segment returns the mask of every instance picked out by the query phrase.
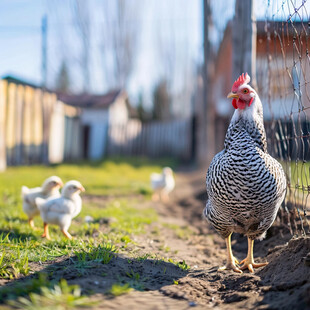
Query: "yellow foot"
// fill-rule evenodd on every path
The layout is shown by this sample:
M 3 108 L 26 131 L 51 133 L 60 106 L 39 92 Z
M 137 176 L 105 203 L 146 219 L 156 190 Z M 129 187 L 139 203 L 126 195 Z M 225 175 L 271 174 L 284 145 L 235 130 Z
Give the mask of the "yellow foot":
M 34 220 L 33 219 L 29 219 L 28 222 L 31 228 L 31 229 L 36 230 L 38 230 L 38 228 L 36 228 L 34 224 Z
M 46 238 L 47 240 L 51 240 L 50 236 L 49 235 L 44 233 L 44 234 L 41 235 L 42 238 Z
M 65 236 L 67 238 L 71 240 L 72 238 L 73 240 L 73 238 L 70 233 L 64 230 L 61 230 L 61 231 Z
M 239 268 L 242 270 L 248 269 L 251 273 L 254 273 L 254 268 L 257 268 L 265 266 L 269 263 L 268 262 L 262 263 L 254 263 L 254 260 L 247 257 L 245 259 L 240 262 L 240 264 L 244 264 Z
M 159 197 L 158 193 L 153 193 L 152 197 L 152 201 L 159 201 Z
M 168 195 L 164 195 L 161 197 L 161 201 L 164 203 L 169 203 L 170 200 Z
M 227 262 L 225 266 L 219 267 L 218 271 L 228 270 L 232 270 L 238 273 L 242 273 L 242 271 L 235 265 L 240 263 L 238 261 L 234 256 L 232 261 Z

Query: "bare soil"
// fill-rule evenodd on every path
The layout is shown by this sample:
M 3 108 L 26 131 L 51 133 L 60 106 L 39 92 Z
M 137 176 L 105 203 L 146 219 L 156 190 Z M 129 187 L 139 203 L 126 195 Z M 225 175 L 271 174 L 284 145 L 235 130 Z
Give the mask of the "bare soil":
M 41 265 L 31 265 L 38 270 L 53 271 L 53 278 L 65 278 L 71 284 L 79 284 L 84 292 L 98 302 L 94 309 L 188 309 L 193 307 L 200 309 L 310 309 L 310 266 L 306 265 L 305 257 L 310 250 L 310 237 L 292 238 L 288 231 L 277 223 L 268 231 L 265 241 L 255 241 L 254 254 L 257 262 L 268 261 L 267 267 L 256 269 L 254 275 L 246 271 L 241 275 L 230 271 L 217 272 L 218 267 L 225 264 L 226 256 L 225 243 L 201 216 L 206 201 L 205 184 L 205 172 L 189 169 L 176 173 L 176 189 L 171 197 L 171 201 L 166 204 L 147 201 L 142 197 L 139 198 L 141 208 L 153 206 L 159 214 L 159 222 L 149 225 L 145 234 L 134 237 L 135 244 L 131 244 L 106 265 L 95 263 L 79 273 L 71 259 L 63 258 Z M 234 234 L 232 243 L 235 256 L 241 260 L 247 255 L 247 242 L 245 237 Z M 127 294 L 116 297 L 107 294 L 112 285 L 122 282 L 126 283 L 130 282 L 135 289 Z M 152 258 L 141 259 L 142 255 L 151 253 L 161 257 L 170 258 L 177 262 L 185 262 L 192 267 L 188 270 L 183 270 L 171 263 Z M 94 198 L 98 204 L 104 200 L 99 197 Z M 140 274 L 139 280 L 129 275 Z M 181 227 L 181 233 L 173 227 Z

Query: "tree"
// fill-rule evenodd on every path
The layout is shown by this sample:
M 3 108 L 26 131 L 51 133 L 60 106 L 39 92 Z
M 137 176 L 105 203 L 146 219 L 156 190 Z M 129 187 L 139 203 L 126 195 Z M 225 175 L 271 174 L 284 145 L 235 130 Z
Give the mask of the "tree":
M 67 93 L 69 91 L 70 87 L 70 79 L 68 67 L 65 61 L 63 61 L 58 74 L 56 81 L 56 90 L 63 93 Z
M 145 103 L 142 92 L 141 94 L 140 92 L 138 99 L 137 110 L 137 116 L 140 121 L 146 123 L 144 122 L 148 122 L 152 120 L 152 111 L 149 110 L 145 108 Z
M 155 86 L 153 94 L 153 119 L 156 120 L 167 120 L 171 118 L 171 97 L 169 92 L 168 89 L 167 81 L 166 80 L 162 80 Z
M 183 47 L 191 45 L 192 35 L 190 31 L 189 22 L 186 18 L 180 21 L 180 12 L 175 6 L 175 1 L 157 1 L 156 6 L 159 11 L 160 16 L 155 31 L 155 44 L 154 49 L 159 60 L 158 65 L 162 71 L 162 76 L 164 76 L 168 87 L 171 99 L 170 108 L 170 114 L 174 117 L 188 117 L 192 113 L 190 104 L 193 90 L 195 86 L 194 83 L 194 62 L 191 55 L 190 49 Z M 191 1 L 183 0 L 178 0 L 179 7 L 182 7 L 182 12 L 190 12 Z
M 141 92 L 139 95 L 139 96 L 137 108 L 137 114 L 138 118 L 141 122 L 145 122 L 147 118 L 146 112 L 143 105 L 143 96 Z
M 138 1 L 113 0 L 107 1 L 108 0 L 102 2 L 103 18 L 102 22 L 103 26 L 102 31 L 102 38 L 101 51 L 103 66 L 103 71 L 106 76 L 106 81 L 108 85 L 108 88 L 123 88 L 126 86 L 134 65 L 134 60 L 136 53 L 138 35 L 140 35 L 139 26 L 140 22 L 138 16 L 142 9 L 138 7 Z
M 81 52 L 80 63 L 82 73 L 83 81 L 83 92 L 89 92 L 91 83 L 90 66 L 90 39 L 91 35 L 90 26 L 90 14 L 89 10 L 88 1 L 82 0 L 75 0 L 74 5 L 75 27 L 81 41 L 82 48 Z

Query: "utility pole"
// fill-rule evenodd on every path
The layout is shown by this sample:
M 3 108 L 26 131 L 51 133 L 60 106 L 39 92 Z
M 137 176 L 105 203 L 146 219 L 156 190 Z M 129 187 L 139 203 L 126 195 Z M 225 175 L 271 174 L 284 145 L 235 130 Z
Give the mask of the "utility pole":
M 41 147 L 41 156 L 44 163 L 48 163 L 48 150 L 50 126 L 50 122 L 49 103 L 48 96 L 47 92 L 45 92 L 47 84 L 47 17 L 45 14 L 42 19 L 41 30 L 41 48 L 42 46 L 41 53 L 42 53 L 41 57 L 42 91 L 41 91 L 43 118 L 43 139 Z
M 41 26 L 41 43 L 42 49 L 41 53 L 42 53 L 41 57 L 42 57 L 41 61 L 41 65 L 42 83 L 42 87 L 43 89 L 46 88 L 47 80 L 47 15 L 44 15 L 42 19 Z
M 255 89 L 257 85 L 256 78 L 256 22 L 254 12 L 253 10 L 254 6 L 254 0 L 236 0 L 235 7 L 235 13 L 233 25 L 233 72 L 233 78 L 232 76 L 233 81 L 242 73 L 246 72 L 250 75 L 252 84 Z
M 205 146 L 204 153 L 204 161 L 208 165 L 215 154 L 215 116 L 213 103 L 212 96 L 212 87 L 214 67 L 214 59 L 212 52 L 212 48 L 210 40 L 210 30 L 212 26 L 211 0 L 203 0 L 204 20 L 204 54 L 203 83 L 203 89 L 204 87 L 203 96 L 203 117 L 202 121 L 203 131 L 203 142 Z

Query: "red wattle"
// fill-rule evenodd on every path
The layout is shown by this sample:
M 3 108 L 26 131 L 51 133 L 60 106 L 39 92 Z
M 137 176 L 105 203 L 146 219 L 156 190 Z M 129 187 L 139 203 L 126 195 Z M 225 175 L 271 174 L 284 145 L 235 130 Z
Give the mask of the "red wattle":
M 232 100 L 232 104 L 235 109 L 238 109 L 237 104 L 237 100 L 235 98 Z
M 245 109 L 246 105 L 246 102 L 239 99 L 238 99 L 237 103 L 237 107 L 242 110 Z

